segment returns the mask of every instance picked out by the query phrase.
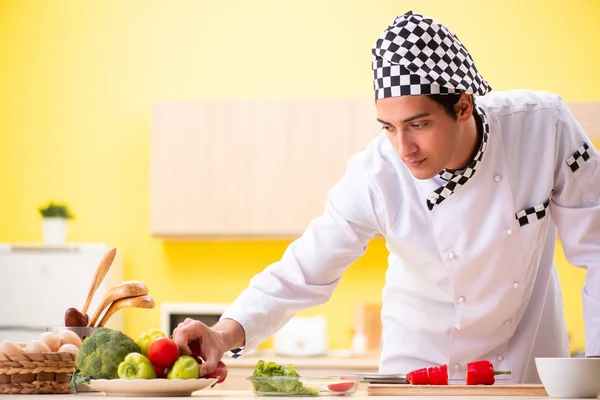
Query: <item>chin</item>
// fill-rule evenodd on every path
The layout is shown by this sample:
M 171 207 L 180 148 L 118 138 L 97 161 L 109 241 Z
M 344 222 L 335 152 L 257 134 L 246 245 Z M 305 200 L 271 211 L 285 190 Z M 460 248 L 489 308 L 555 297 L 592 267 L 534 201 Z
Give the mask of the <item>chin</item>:
M 411 174 L 417 179 L 421 180 L 425 180 L 430 179 L 437 175 L 437 173 L 436 172 L 424 171 L 417 171 L 411 170 Z
M 416 179 L 423 180 L 431 179 L 437 175 L 441 169 L 432 167 L 432 162 L 429 158 L 425 158 L 421 163 L 415 164 L 405 161 L 405 165 L 409 170 L 410 172 Z
M 438 171 L 428 168 L 411 168 L 409 165 L 408 167 L 411 173 L 416 179 L 423 180 L 431 179 L 432 178 L 438 174 Z

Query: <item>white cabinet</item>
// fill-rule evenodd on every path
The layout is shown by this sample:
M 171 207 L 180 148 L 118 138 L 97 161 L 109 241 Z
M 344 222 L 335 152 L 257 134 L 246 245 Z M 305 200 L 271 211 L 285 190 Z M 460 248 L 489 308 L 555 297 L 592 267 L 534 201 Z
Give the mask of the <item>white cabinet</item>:
M 12 244 L 0 244 L 0 340 L 25 341 L 38 336 L 48 326 L 64 326 L 64 313 L 70 306 L 81 310 L 86 298 L 97 266 L 105 253 L 111 247 L 105 244 L 84 244 L 61 246 L 55 246 Z M 112 266 L 96 293 L 88 311 L 90 316 L 96 309 L 108 288 L 123 280 L 122 256 L 118 251 Z M 117 329 L 122 329 L 123 323 L 122 313 L 116 313 L 107 326 Z

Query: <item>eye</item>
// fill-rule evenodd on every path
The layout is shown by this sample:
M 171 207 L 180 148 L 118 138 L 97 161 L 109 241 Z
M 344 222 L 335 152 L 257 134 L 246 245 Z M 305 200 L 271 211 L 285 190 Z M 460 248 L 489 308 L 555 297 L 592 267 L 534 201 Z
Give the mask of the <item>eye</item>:
M 419 130 L 425 127 L 428 124 L 425 122 L 420 123 L 412 124 L 411 127 L 417 130 Z
M 385 125 L 381 128 L 389 132 L 393 131 L 394 127 L 393 129 L 393 126 L 387 125 Z

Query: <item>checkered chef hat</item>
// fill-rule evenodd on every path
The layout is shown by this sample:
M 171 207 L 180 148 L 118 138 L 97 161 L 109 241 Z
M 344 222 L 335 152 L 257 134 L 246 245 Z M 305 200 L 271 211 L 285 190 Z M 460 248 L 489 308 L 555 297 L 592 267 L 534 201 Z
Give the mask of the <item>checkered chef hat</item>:
M 421 15 L 409 11 L 403 15 L 397 16 L 374 44 L 372 50 L 372 64 L 375 94 L 375 99 L 408 95 L 447 94 L 463 91 L 477 95 L 484 95 L 492 89 L 478 72 L 468 51 L 455 35 L 447 27 Z

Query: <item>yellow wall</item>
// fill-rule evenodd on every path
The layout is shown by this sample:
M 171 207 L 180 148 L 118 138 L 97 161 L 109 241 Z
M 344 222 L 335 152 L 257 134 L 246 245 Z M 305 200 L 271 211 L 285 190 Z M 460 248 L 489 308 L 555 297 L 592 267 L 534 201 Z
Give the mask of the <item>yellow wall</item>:
M 562 2 L 508 0 L 503 2 L 389 1 L 310 0 L 298 2 L 276 0 L 260 1 L 64 0 L 60 1 L 6 0 L 0 2 L 0 153 L 0 241 L 36 241 L 42 238 L 36 207 L 50 199 L 69 201 L 78 218 L 70 225 L 70 241 L 103 241 L 117 246 L 126 257 L 126 278 L 146 281 L 159 305 L 163 301 L 231 301 L 252 275 L 280 257 L 288 242 L 165 243 L 149 235 L 149 109 L 153 102 L 167 99 L 371 97 L 370 46 L 395 15 L 415 7 L 449 25 L 473 54 L 479 69 L 496 90 L 522 87 L 560 92 L 566 100 L 600 100 L 600 56 L 598 52 L 600 3 L 594 0 Z M 367 256 L 350 269 L 330 303 L 302 314 L 324 313 L 329 321 L 332 347 L 348 347 L 355 304 L 359 299 L 378 300 L 384 277 L 386 251 L 382 242 L 373 242 Z M 567 318 L 577 347 L 583 343 L 580 303 L 582 272 L 569 267 L 559 253 L 560 271 L 565 287 Z M 159 324 L 159 309 L 127 311 L 127 333 L 132 335 Z M 75 306 L 85 299 L 73 299 Z

